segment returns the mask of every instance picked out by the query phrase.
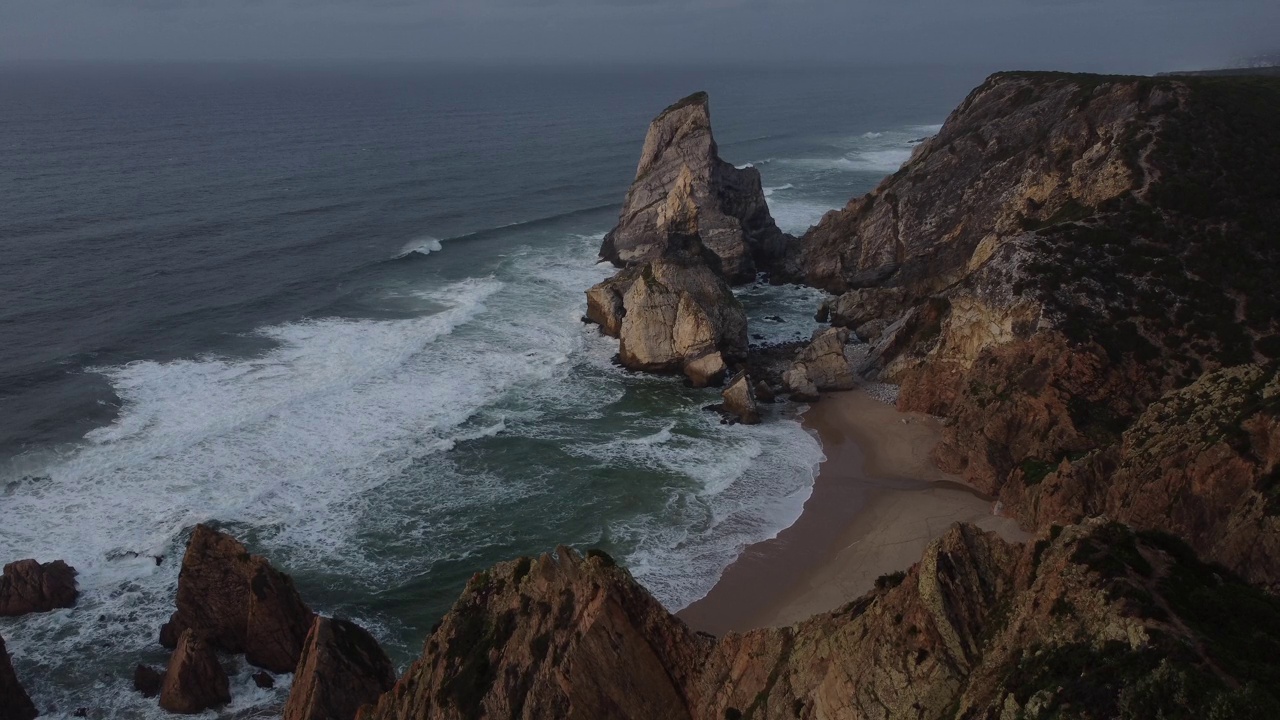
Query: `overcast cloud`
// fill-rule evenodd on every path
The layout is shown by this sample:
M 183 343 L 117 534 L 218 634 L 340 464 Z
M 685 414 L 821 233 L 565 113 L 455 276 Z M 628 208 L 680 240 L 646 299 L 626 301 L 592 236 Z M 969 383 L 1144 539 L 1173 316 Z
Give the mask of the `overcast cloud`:
M 981 63 L 1004 66 L 1139 71 L 1216 66 L 1251 55 L 1280 50 L 1280 0 L 894 0 L 397 0 L 0 0 L 0 60 L 282 60 L 341 59 L 517 62 L 685 62 Z

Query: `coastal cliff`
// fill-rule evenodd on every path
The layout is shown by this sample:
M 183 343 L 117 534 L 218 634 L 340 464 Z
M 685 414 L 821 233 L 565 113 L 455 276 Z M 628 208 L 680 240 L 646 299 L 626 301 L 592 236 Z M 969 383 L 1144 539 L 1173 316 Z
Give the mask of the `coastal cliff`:
M 898 172 L 788 246 L 786 274 L 835 293 L 827 308 L 833 323 L 849 327 L 872 346 L 858 369 L 864 376 L 901 384 L 899 407 L 947 417 L 945 438 L 935 455 L 940 465 L 997 497 L 1028 526 L 1104 513 L 1142 527 L 1169 529 L 1190 540 L 1196 549 L 1258 583 L 1280 583 L 1280 546 L 1274 497 L 1277 436 L 1273 361 L 1280 353 L 1280 297 L 1272 282 L 1280 273 L 1280 179 L 1280 81 L 1262 78 L 1148 78 L 1002 72 L 977 88 Z M 1204 421 L 1194 407 L 1216 405 L 1225 394 L 1240 412 Z M 1179 407 L 1185 421 L 1165 421 L 1149 413 L 1156 407 Z M 1228 389 L 1223 381 L 1248 376 Z
M 376 705 L 361 710 L 361 720 L 418 720 L 490 717 L 521 718 L 736 719 L 1022 717 L 1136 718 L 1261 716 L 1280 711 L 1273 693 L 1280 642 L 1280 603 L 1216 567 L 1205 565 L 1181 542 L 1169 535 L 1140 532 L 1099 518 L 1078 525 L 1053 527 L 1022 547 L 968 525 L 957 525 L 928 547 L 922 560 L 906 572 L 883 577 L 875 590 L 838 609 L 787 628 L 763 629 L 717 639 L 694 632 L 668 613 L 605 554 L 560 548 L 555 555 L 517 559 L 476 575 L 425 645 L 423 655 Z

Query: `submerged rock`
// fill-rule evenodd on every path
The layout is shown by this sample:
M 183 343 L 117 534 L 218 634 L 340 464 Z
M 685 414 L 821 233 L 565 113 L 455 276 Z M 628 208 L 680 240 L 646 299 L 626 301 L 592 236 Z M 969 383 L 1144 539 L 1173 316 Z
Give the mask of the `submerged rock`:
M 160 632 L 160 642 L 172 648 L 186 629 L 194 629 L 220 650 L 235 653 L 244 652 L 249 663 L 275 672 L 291 672 L 296 667 L 313 614 L 297 593 L 289 576 L 274 569 L 264 557 L 249 554 L 244 546 L 228 535 L 201 524 L 195 528 L 188 544 L 179 578 L 175 612 Z
M 182 714 L 193 714 L 224 705 L 230 701 L 229 684 L 227 676 L 220 664 L 213 648 L 206 640 L 190 628 L 181 634 L 166 671 L 160 693 L 160 706 L 167 711 Z
M 3 637 L 0 637 L 0 720 L 31 720 L 37 716 L 38 712 L 25 690 L 18 680 L 4 642 Z
M 735 284 L 752 281 L 758 269 L 764 269 L 783 254 L 786 236 L 778 229 L 769 212 L 757 170 L 750 167 L 739 169 L 720 159 L 711 129 L 708 95 L 699 92 L 685 98 L 664 110 L 650 125 L 635 178 L 624 203 L 617 226 L 606 235 L 599 254 L 619 267 L 643 263 L 664 254 L 667 237 L 659 231 L 659 210 L 683 173 L 689 176 L 690 195 L 696 210 L 703 243 L 718 258 L 717 267 L 728 281 Z
M 35 612 L 46 612 L 54 609 L 74 606 L 77 594 L 75 569 L 60 560 L 42 564 L 33 559 L 28 559 L 5 564 L 0 581 L 0 616 L 17 616 Z
M 395 682 L 394 666 L 372 635 L 356 624 L 340 619 L 317 617 L 308 635 L 283 714 L 284 720 L 352 720 L 360 706 L 376 702 L 381 694 L 389 690 Z

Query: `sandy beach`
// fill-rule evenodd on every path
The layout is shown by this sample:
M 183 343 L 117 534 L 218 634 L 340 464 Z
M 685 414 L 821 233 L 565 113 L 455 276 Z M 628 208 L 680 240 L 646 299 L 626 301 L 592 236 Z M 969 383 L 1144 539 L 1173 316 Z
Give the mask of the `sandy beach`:
M 927 544 L 957 521 L 970 522 L 1019 542 L 1028 537 L 1013 520 L 992 514 L 992 500 L 935 467 L 928 456 L 942 435 L 938 420 L 923 414 L 903 413 L 860 390 L 827 394 L 803 414 L 803 423 L 820 438 L 827 459 L 821 464 L 812 494 L 797 522 L 774 538 L 751 546 L 724 573 L 710 593 L 678 614 L 694 628 L 715 634 L 791 624 L 821 612 L 832 610 L 870 590 L 878 576 L 906 569 L 918 560 Z

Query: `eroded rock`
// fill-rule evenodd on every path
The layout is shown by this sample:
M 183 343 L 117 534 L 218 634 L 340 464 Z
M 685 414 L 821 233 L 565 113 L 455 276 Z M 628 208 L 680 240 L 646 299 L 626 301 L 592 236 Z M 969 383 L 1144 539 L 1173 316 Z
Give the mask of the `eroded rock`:
M 189 627 L 181 635 L 165 673 L 160 693 L 160 706 L 167 711 L 182 714 L 195 714 L 230 703 L 229 683 L 227 675 L 219 663 L 213 646 Z
M 0 616 L 15 616 L 74 606 L 77 594 L 75 569 L 60 560 L 41 564 L 32 558 L 5 564 L 0 581 Z
M 144 664 L 138 664 L 135 668 L 133 679 L 133 688 L 146 698 L 153 698 L 159 695 L 164 681 L 164 674 L 152 667 Z
M 394 667 L 375 639 L 364 629 L 348 621 L 317 616 L 308 635 L 283 715 L 284 720 L 352 720 L 360 706 L 376 702 L 381 694 L 389 690 L 395 682 Z
M 744 424 L 757 424 L 761 421 L 761 417 L 754 390 L 750 377 L 746 372 L 741 372 L 730 381 L 728 385 L 722 393 L 723 403 L 723 411 Z
M 161 630 L 160 642 L 168 647 L 174 647 L 185 629 L 194 629 L 214 647 L 229 653 L 244 653 L 250 663 L 274 672 L 291 672 L 296 666 L 313 614 L 299 596 L 289 576 L 274 569 L 264 557 L 249 554 L 243 545 L 230 536 L 202 524 L 197 525 L 188 544 L 179 578 L 175 613 Z
M 38 712 L 16 675 L 11 659 L 4 642 L 3 637 L 0 637 L 0 720 L 31 720 L 37 716 Z
M 690 196 L 697 210 L 703 243 L 718 258 L 717 267 L 731 284 L 752 281 L 758 269 L 764 269 L 782 255 L 785 239 L 769 214 L 758 171 L 752 168 L 737 169 L 720 159 L 711 131 L 708 95 L 696 92 L 664 110 L 649 126 L 635 179 L 627 195 L 616 227 L 605 237 L 600 256 L 619 266 L 639 264 L 665 254 L 666 234 L 659 232 L 661 206 L 683 173 L 689 176 Z
M 846 352 L 847 345 L 850 339 L 849 330 L 842 328 L 830 328 L 817 334 L 813 341 L 799 352 L 792 368 L 801 372 L 818 391 L 850 390 L 856 385 L 852 365 L 852 360 Z M 792 382 L 799 388 L 804 388 L 804 384 L 798 375 L 792 375 Z

